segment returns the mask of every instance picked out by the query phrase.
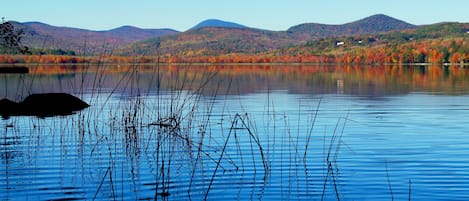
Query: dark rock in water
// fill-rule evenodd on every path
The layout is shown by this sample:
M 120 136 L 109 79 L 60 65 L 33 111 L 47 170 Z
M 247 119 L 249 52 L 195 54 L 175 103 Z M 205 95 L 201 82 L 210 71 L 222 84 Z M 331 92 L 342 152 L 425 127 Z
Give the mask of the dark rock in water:
M 0 114 L 3 118 L 7 118 L 11 116 L 37 116 L 42 118 L 44 117 L 69 115 L 86 108 L 90 106 L 85 102 L 78 98 L 69 94 L 63 93 L 45 93 L 43 94 L 33 94 L 28 96 L 21 102 L 17 103 L 13 101 L 6 99 L 0 100 Z
M 0 112 L 3 117 L 6 117 L 3 115 L 7 114 L 13 114 L 20 110 L 19 108 L 19 104 L 15 102 L 8 99 L 1 99 L 0 102 Z M 11 115 L 7 115 L 9 116 Z
M 29 68 L 24 66 L 7 66 L 5 67 L 0 67 L 0 74 L 28 74 L 29 72 Z

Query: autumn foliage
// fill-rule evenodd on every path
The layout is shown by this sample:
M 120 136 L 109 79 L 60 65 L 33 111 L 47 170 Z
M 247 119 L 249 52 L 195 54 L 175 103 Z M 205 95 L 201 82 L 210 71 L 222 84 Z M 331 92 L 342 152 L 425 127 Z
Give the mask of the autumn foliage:
M 443 23 L 410 30 L 388 32 L 379 34 L 354 36 L 325 38 L 308 42 L 303 44 L 272 49 L 271 46 L 264 46 L 264 49 L 257 47 L 262 44 L 258 41 L 269 41 L 259 32 L 250 35 L 238 30 L 231 32 L 221 32 L 227 34 L 240 35 L 251 44 L 247 46 L 241 40 L 215 41 L 208 43 L 202 43 L 208 38 L 193 38 L 185 39 L 200 45 L 186 46 L 182 45 L 175 49 L 165 49 L 166 46 L 160 46 L 160 40 L 149 41 L 159 45 L 153 45 L 152 52 L 147 52 L 141 47 L 142 52 L 136 51 L 132 54 L 101 55 L 97 54 L 90 56 L 79 56 L 72 54 L 64 54 L 68 51 L 45 51 L 31 55 L 12 55 L 6 54 L 0 55 L 0 62 L 9 64 L 22 63 L 52 64 L 105 63 L 332 63 L 355 64 L 415 64 L 428 63 L 435 64 L 450 63 L 454 64 L 469 63 L 469 24 L 451 23 Z M 216 33 L 209 32 L 208 35 L 213 35 Z
M 436 40 L 432 40 L 417 42 L 411 42 L 390 47 L 382 45 L 371 47 L 360 47 L 347 51 L 340 51 L 319 55 L 313 54 L 306 52 L 294 52 L 286 50 L 284 53 L 273 52 L 250 54 L 237 53 L 205 56 L 185 56 L 171 55 L 125 56 L 104 55 L 98 56 L 88 56 L 84 57 L 80 56 L 52 55 L 0 55 L 0 63 L 6 63 L 10 64 L 23 63 L 58 64 L 97 63 L 152 63 L 156 62 L 167 63 L 342 63 L 349 64 L 353 63 L 358 64 L 392 64 L 415 63 L 469 63 L 469 41 L 465 38 L 454 38 L 456 39 Z

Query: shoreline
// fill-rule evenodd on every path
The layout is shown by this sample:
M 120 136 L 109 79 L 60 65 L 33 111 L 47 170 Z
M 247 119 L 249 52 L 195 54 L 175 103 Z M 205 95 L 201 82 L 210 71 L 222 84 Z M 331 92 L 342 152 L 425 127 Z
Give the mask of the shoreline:
M 124 66 L 133 65 L 145 66 L 162 65 L 169 66 L 167 65 L 178 66 L 186 65 L 203 66 L 212 66 L 216 65 L 223 66 L 277 66 L 281 65 L 302 66 L 416 66 L 424 66 L 431 67 L 429 66 L 452 67 L 469 67 L 469 63 L 384 63 L 380 64 L 352 63 L 314 63 L 306 62 L 302 63 L 298 62 L 277 62 L 255 63 L 256 62 L 248 63 L 217 63 L 199 62 L 193 63 L 185 62 L 179 63 L 161 62 L 157 63 L 147 62 L 142 63 L 138 62 L 103 62 L 99 63 L 91 62 L 84 62 L 82 63 L 12 63 L 14 64 L 6 63 L 0 63 L 0 68 L 19 68 L 23 67 L 46 66 L 69 66 L 92 65 L 99 65 L 103 66 L 108 65 L 120 65 Z

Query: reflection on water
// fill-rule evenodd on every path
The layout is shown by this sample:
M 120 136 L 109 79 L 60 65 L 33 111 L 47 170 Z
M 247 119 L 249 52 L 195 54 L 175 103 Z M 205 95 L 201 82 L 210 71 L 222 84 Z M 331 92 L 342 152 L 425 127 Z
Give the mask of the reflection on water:
M 18 100 L 32 92 L 66 92 L 74 94 L 91 103 L 91 107 L 74 115 L 50 118 L 16 117 L 1 121 L 0 144 L 0 200 L 223 200 L 409 200 L 467 200 L 469 187 L 469 160 L 466 156 L 469 125 L 468 69 L 447 67 L 409 67 L 271 66 L 155 66 L 61 67 L 50 67 L 33 68 L 30 75 L 2 75 L 2 96 Z
M 98 92 L 105 90 L 121 93 L 147 93 L 157 90 L 170 90 L 191 89 L 201 93 L 212 94 L 216 91 L 231 94 L 246 94 L 269 90 L 287 90 L 292 93 L 303 94 L 318 94 L 341 93 L 359 96 L 378 97 L 394 94 L 406 94 L 410 92 L 440 93 L 454 95 L 466 94 L 469 90 L 469 69 L 456 67 L 444 67 L 432 66 L 428 67 L 408 66 L 279 66 L 237 66 L 233 65 L 223 66 L 129 66 L 108 65 L 110 66 L 41 66 L 31 67 L 31 73 L 27 75 L 2 75 L 1 78 L 4 86 L 0 89 L 3 96 L 17 99 L 29 93 L 54 92 L 67 92 L 75 94 L 79 94 L 87 90 Z

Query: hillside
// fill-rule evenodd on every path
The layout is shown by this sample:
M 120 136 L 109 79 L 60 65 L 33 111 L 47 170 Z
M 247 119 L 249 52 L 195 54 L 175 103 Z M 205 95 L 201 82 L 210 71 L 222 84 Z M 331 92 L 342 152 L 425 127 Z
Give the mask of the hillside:
M 315 55 L 326 55 L 335 62 L 350 63 L 450 63 L 469 62 L 469 23 L 439 23 L 437 24 L 421 26 L 414 29 L 372 34 L 358 35 L 351 37 L 332 37 L 308 42 L 301 45 L 286 47 L 272 51 L 271 54 L 278 55 L 294 55 L 297 57 L 305 57 Z
M 303 24 L 292 27 L 286 31 L 273 31 L 250 28 L 244 26 L 216 20 L 211 20 L 200 23 L 193 29 L 183 32 L 178 32 L 168 29 L 150 30 L 127 26 L 105 31 L 92 31 L 72 28 L 56 27 L 39 23 L 25 23 L 17 25 L 27 34 L 23 41 L 31 47 L 47 47 L 41 49 L 61 49 L 57 51 L 51 51 L 46 53 L 63 55 L 70 52 L 66 50 L 75 50 L 80 55 L 96 55 L 104 53 L 113 56 L 130 56 L 110 58 L 106 61 L 132 61 L 144 59 L 140 62 L 147 62 L 152 60 L 157 53 L 162 62 L 233 62 L 238 63 L 249 62 L 317 62 L 366 63 L 454 63 L 469 62 L 469 23 L 443 23 L 421 26 L 415 26 L 399 20 L 383 15 L 375 15 L 370 17 L 341 25 Z M 75 62 L 86 61 L 81 58 L 65 57 L 55 58 L 51 56 L 46 62 Z M 12 62 L 36 59 L 24 57 L 16 61 L 9 56 L 2 59 Z M 134 57 L 138 55 L 148 57 Z
M 142 29 L 134 27 L 126 26 L 106 31 L 93 31 L 89 30 L 65 27 L 58 27 L 38 22 L 29 22 L 25 23 L 13 22 L 16 29 L 22 29 L 24 33 L 23 43 L 32 49 L 46 50 L 47 49 L 54 49 L 71 50 L 81 54 L 86 54 L 101 53 L 112 50 L 124 45 L 149 38 L 156 37 L 178 33 L 179 32 L 169 29 Z
M 352 36 L 356 35 L 378 33 L 394 30 L 412 29 L 416 26 L 384 15 L 375 15 L 364 19 L 341 25 L 327 25 L 310 23 L 294 26 L 285 31 L 273 31 L 251 28 L 235 23 L 212 19 L 201 22 L 187 31 L 181 33 L 170 29 L 143 29 L 131 26 L 127 26 L 105 31 L 95 31 L 65 27 L 58 27 L 38 22 L 14 23 L 15 27 L 24 31 L 23 43 L 36 52 L 40 51 L 53 54 L 74 53 L 81 55 L 111 54 L 134 55 L 147 55 L 157 53 L 156 44 L 160 47 L 158 51 L 163 54 L 171 54 L 179 56 L 205 56 L 236 53 L 254 54 L 273 50 L 287 46 L 293 46 L 324 38 L 342 36 Z
M 180 32 L 170 29 L 144 29 L 136 27 L 130 26 L 123 26 L 118 28 L 117 28 L 106 31 L 99 31 L 99 32 L 108 37 L 112 37 L 121 39 L 125 41 L 125 43 L 137 42 L 138 41 L 154 37 L 156 37 L 174 34 L 179 33 Z
M 252 38 L 256 30 L 247 30 L 237 29 L 238 35 L 225 35 L 220 33 L 234 33 L 233 30 L 206 28 L 198 31 L 200 38 L 192 38 L 192 46 L 186 45 L 190 38 L 178 38 L 182 36 L 193 37 L 195 33 L 188 33 L 170 36 L 171 40 L 164 38 L 157 40 L 140 42 L 138 47 L 144 50 L 151 49 L 151 46 L 144 46 L 152 43 L 154 51 L 159 43 L 163 62 L 176 62 L 225 63 L 229 62 L 236 63 L 262 63 L 277 62 L 322 63 L 336 63 L 377 64 L 430 63 L 434 64 L 449 63 L 469 63 L 469 23 L 439 23 L 439 24 L 420 26 L 418 28 L 359 35 L 332 37 L 313 40 L 297 45 L 285 46 L 289 42 L 294 41 L 291 36 L 283 32 L 277 32 L 273 35 L 258 30 L 257 40 L 243 42 L 237 41 L 230 41 L 225 44 L 250 44 L 254 47 L 244 46 L 233 46 L 242 48 L 236 50 L 214 45 L 229 38 L 238 37 Z M 280 37 L 285 44 L 279 45 L 275 39 L 271 44 L 276 44 L 281 47 L 267 46 L 270 50 L 254 52 L 257 41 L 265 45 L 268 38 Z M 214 36 L 222 36 L 223 40 Z M 176 47 L 172 50 L 168 47 Z M 201 35 L 200 31 L 206 34 Z M 244 51 L 247 49 L 253 52 Z
M 364 19 L 341 25 L 304 24 L 292 27 L 286 31 L 271 31 L 252 28 L 240 27 L 224 27 L 202 26 L 197 29 L 192 29 L 183 33 L 142 41 L 122 48 L 119 52 L 125 55 L 140 54 L 147 55 L 156 53 L 155 44 L 159 43 L 161 48 L 158 50 L 163 54 L 174 54 L 180 56 L 199 56 L 216 55 L 232 53 L 241 53 L 250 54 L 274 50 L 281 47 L 298 45 L 309 41 L 336 36 L 351 36 L 363 34 L 378 33 L 394 30 L 402 30 L 415 28 L 415 26 L 393 18 L 383 15 L 375 15 Z
M 405 22 L 382 14 L 378 14 L 354 22 L 348 23 L 341 25 L 331 25 L 312 23 L 308 23 L 295 26 L 288 29 L 287 32 L 294 35 L 298 38 L 302 38 L 306 40 L 312 40 L 331 37 L 344 36 L 362 35 L 367 34 L 371 34 L 396 30 L 402 30 L 415 28 L 416 26 Z
M 132 54 L 142 55 L 155 54 L 157 50 L 156 48 L 159 44 L 159 51 L 163 54 L 172 54 L 180 56 L 202 56 L 235 53 L 247 53 L 252 54 L 272 50 L 284 46 L 294 44 L 298 44 L 298 41 L 290 37 L 284 32 L 278 32 L 254 29 L 246 28 L 229 28 L 207 27 L 193 30 L 178 34 L 150 39 L 135 43 L 120 50 L 123 55 L 134 55 Z

